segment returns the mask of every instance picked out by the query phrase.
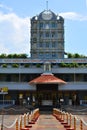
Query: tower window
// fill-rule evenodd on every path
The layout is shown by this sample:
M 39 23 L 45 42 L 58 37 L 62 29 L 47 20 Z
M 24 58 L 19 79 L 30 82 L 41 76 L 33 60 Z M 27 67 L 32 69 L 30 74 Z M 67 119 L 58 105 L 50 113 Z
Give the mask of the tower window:
M 39 45 L 39 47 L 43 47 L 43 43 L 41 42 Z
M 46 42 L 46 47 L 49 47 L 49 42 Z
M 52 47 L 56 47 L 56 42 L 52 42 Z
M 47 37 L 49 37 L 49 33 L 47 31 L 46 36 Z
M 41 59 L 43 56 L 43 52 L 40 52 L 39 55 Z
M 55 37 L 55 32 L 52 32 L 52 37 Z
M 55 28 L 56 27 L 56 23 L 54 21 L 52 24 L 52 28 Z
M 43 33 L 40 33 L 40 37 L 43 37 Z
M 40 23 L 39 27 L 42 28 L 43 28 L 43 23 Z
M 56 58 L 56 53 L 54 51 L 52 54 L 53 59 L 55 56 Z
M 46 53 L 46 58 L 49 58 L 50 56 L 50 55 L 47 51 Z
M 34 43 L 37 42 L 37 38 L 33 38 L 33 41 Z
M 49 23 L 46 23 L 45 25 L 45 29 L 49 29 Z

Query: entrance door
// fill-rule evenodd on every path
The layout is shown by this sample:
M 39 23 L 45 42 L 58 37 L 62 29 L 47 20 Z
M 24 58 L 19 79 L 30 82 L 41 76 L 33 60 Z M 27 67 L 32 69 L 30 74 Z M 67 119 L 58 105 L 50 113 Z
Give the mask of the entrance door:
M 37 85 L 37 93 L 38 105 L 41 106 L 55 106 L 57 102 L 58 96 L 57 98 L 58 89 L 58 85 L 48 84 L 41 84 Z

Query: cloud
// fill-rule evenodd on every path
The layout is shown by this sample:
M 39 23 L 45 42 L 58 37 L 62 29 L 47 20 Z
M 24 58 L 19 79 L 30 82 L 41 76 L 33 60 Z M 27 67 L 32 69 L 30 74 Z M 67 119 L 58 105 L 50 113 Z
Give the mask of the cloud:
M 30 54 L 30 18 L 28 17 L 23 18 L 18 16 L 18 15 L 13 12 L 12 13 L 12 8 L 8 7 L 4 5 L 0 4 L 0 54 L 5 53 L 7 54 L 12 53 L 23 53 Z M 63 12 L 65 13 L 60 13 L 59 15 L 64 17 L 65 19 L 72 20 L 77 20 L 81 21 L 83 20 L 87 21 L 87 16 L 84 16 L 74 12 Z M 6 12 L 4 11 L 5 9 L 6 11 Z M 4 10 L 1 10 L 2 9 Z M 8 12 L 9 11 L 11 12 Z
M 0 54 L 2 52 L 3 53 L 7 53 L 8 55 L 9 51 L 3 44 L 4 43 L 0 43 Z
M 71 20 L 73 20 L 76 21 L 74 20 L 79 21 L 87 21 L 87 16 L 82 15 L 75 12 L 66 12 L 58 14 L 66 19 Z
M 10 11 L 14 10 L 13 9 L 5 5 L 0 3 L 0 9 Z
M 87 6 L 87 0 L 86 1 L 86 8 Z
M 29 17 L 23 18 L 22 18 L 18 16 L 14 13 L 11 13 L 5 14 L 1 12 L 0 13 L 0 54 L 4 52 L 5 53 L 24 53 L 29 54 L 30 48 L 29 49 L 30 42 L 29 44 L 30 36 L 30 19 Z

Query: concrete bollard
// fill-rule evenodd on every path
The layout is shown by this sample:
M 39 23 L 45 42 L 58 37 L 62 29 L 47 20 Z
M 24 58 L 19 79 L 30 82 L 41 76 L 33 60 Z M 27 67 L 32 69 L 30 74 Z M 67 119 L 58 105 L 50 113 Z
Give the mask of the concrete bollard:
M 20 130 L 22 129 L 22 120 L 20 120 Z
M 16 130 L 18 130 L 18 119 L 16 122 Z
M 80 130 L 83 130 L 83 123 L 81 119 L 80 122 Z
M 76 118 L 74 116 L 74 130 L 76 130 Z
M 24 128 L 26 125 L 26 114 L 24 114 Z

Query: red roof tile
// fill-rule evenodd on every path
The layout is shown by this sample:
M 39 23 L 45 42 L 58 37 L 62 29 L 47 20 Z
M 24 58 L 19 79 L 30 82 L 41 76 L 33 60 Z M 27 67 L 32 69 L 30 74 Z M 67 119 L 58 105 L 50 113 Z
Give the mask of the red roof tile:
M 63 80 L 54 76 L 53 74 L 47 73 L 49 74 L 43 73 L 45 74 L 40 74 L 42 75 L 30 81 L 29 84 L 50 84 L 48 83 L 53 84 L 65 84 L 67 83 Z

